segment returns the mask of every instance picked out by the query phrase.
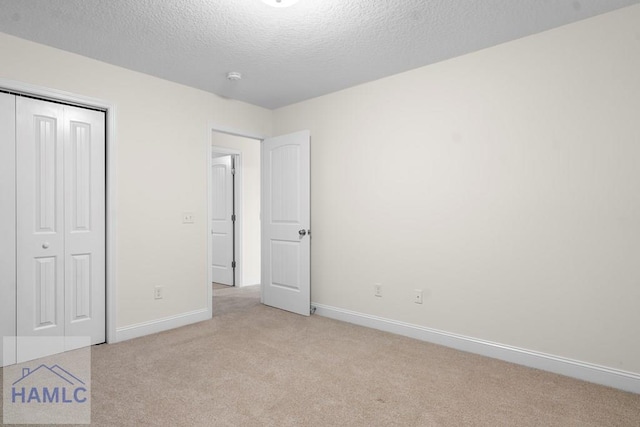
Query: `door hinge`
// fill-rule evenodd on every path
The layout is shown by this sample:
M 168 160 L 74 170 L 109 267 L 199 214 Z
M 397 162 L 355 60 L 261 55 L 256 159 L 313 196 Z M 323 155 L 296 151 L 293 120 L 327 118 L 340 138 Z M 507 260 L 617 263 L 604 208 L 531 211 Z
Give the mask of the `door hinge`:
M 232 261 L 231 266 L 232 268 L 236 268 L 236 261 Z
M 232 213 L 231 220 L 235 222 L 236 220 L 236 216 L 237 215 L 233 214 Z
M 236 174 L 236 169 L 234 168 L 232 169 L 231 170 L 231 174 L 234 175 Z

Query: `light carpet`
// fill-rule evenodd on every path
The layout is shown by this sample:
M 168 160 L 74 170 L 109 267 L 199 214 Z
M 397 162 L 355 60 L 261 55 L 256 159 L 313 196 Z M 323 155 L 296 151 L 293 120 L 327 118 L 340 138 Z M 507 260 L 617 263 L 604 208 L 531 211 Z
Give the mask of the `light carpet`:
M 305 317 L 260 305 L 258 287 L 218 289 L 214 291 L 214 318 L 209 321 L 121 343 L 94 347 L 92 353 L 92 424 L 98 426 L 640 426 L 640 395 L 630 393 L 443 347 L 318 316 Z

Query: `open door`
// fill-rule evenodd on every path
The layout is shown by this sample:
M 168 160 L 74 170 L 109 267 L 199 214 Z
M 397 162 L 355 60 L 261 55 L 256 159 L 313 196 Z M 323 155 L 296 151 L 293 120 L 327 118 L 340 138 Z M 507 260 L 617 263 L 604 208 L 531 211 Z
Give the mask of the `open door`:
M 262 230 L 262 300 L 264 304 L 306 316 L 310 315 L 310 131 L 302 131 L 291 134 L 265 139 L 262 143 L 262 181 L 261 208 Z
M 234 200 L 233 175 L 233 162 L 231 154 L 212 159 L 212 174 L 211 193 L 212 209 L 211 220 L 212 258 L 211 262 L 212 280 L 214 282 L 231 286 L 235 285 L 234 274 L 235 263 L 234 258 L 234 209 L 233 204 Z

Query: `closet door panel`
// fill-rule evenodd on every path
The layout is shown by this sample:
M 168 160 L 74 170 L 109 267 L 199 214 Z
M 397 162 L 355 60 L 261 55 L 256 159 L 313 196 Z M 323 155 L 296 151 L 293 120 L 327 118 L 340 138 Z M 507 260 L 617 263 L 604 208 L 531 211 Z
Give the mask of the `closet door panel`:
M 67 336 L 89 336 L 92 344 L 104 343 L 105 339 L 105 142 L 104 113 L 80 108 L 65 107 L 65 186 L 66 190 L 65 203 L 65 285 L 65 323 Z
M 21 337 L 64 336 L 64 182 L 63 105 L 19 97 L 16 101 L 16 175 L 17 202 L 16 206 L 17 254 L 17 333 L 17 359 L 20 362 L 65 350 L 31 345 L 21 343 Z
M 15 197 L 15 96 L 0 92 L 0 366 L 15 364 L 16 308 L 16 277 L 15 264 L 16 260 Z

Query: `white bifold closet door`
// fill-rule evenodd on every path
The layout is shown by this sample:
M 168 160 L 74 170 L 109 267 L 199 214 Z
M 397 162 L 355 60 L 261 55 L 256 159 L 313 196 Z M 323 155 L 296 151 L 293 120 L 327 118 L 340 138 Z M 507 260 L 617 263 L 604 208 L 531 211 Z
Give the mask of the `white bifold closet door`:
M 43 346 L 34 352 L 33 346 L 21 345 L 21 337 L 72 336 L 91 336 L 91 344 L 105 342 L 105 113 L 96 111 L 21 97 L 16 97 L 16 206 L 17 362 L 72 349 L 66 343 L 64 348 Z
M 16 261 L 15 254 L 16 237 L 15 232 L 15 113 L 15 96 L 0 92 L 0 367 L 16 363 L 15 336 L 16 332 L 15 265 Z

